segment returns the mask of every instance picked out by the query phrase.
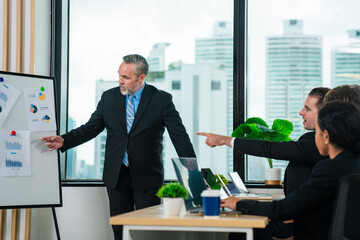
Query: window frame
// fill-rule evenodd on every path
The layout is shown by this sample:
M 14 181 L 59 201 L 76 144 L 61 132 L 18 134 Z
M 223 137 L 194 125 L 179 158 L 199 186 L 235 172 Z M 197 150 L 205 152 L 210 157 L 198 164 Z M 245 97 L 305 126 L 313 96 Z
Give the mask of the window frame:
M 51 0 L 52 9 L 51 18 L 51 66 L 50 68 L 51 76 L 55 77 L 56 94 L 56 109 L 58 118 L 57 120 L 60 134 L 66 133 L 68 125 L 68 109 L 69 61 L 69 34 L 70 0 L 64 1 Z M 233 130 L 240 124 L 244 122 L 246 106 L 245 104 L 246 98 L 246 47 L 247 25 L 247 0 L 234 0 L 233 31 L 234 31 L 233 50 Z M 91 180 L 70 180 L 65 178 L 67 157 L 66 152 L 60 155 L 61 169 L 61 180 L 63 185 L 72 186 L 88 186 L 93 185 L 98 187 L 103 181 Z M 244 163 L 245 154 L 238 152 L 233 152 L 233 171 L 237 171 L 244 180 L 246 168 Z M 62 107 L 66 110 L 66 114 L 62 114 Z

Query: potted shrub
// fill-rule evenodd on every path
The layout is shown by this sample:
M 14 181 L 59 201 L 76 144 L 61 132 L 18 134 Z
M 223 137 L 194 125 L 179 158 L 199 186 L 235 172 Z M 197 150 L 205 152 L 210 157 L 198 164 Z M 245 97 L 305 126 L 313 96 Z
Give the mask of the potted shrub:
M 172 182 L 174 183 L 165 184 L 159 189 L 156 195 L 161 198 L 164 206 L 165 215 L 168 216 L 178 216 L 180 213 L 182 206 L 183 202 L 183 198 L 187 198 L 188 197 L 188 193 L 186 189 L 181 185 L 178 183 Z
M 293 125 L 290 121 L 281 119 L 275 119 L 271 128 L 271 130 L 266 122 L 260 118 L 254 117 L 252 118 L 248 118 L 244 123 L 239 125 L 232 134 L 232 137 L 235 137 L 247 139 L 256 139 L 261 140 L 278 142 L 287 141 L 293 140 L 289 137 L 293 130 Z M 273 168 L 273 163 L 271 158 L 267 158 L 268 163 L 270 167 L 265 169 L 265 184 L 274 185 L 281 184 L 281 168 Z

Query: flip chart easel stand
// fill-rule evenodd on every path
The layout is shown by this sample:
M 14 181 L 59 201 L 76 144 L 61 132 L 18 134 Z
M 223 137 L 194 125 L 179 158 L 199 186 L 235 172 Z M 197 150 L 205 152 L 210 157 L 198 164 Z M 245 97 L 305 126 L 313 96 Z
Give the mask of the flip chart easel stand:
M 59 240 L 61 240 L 60 235 L 58 224 L 56 214 L 55 208 L 53 207 L 52 206 L 52 211 L 54 222 L 56 232 L 57 238 Z

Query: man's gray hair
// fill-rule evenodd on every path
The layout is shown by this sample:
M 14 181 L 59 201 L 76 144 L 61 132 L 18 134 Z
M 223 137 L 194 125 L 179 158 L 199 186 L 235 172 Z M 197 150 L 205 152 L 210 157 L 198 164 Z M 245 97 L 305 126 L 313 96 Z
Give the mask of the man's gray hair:
M 135 64 L 135 74 L 138 78 L 141 74 L 145 74 L 145 76 L 147 75 L 149 70 L 149 66 L 146 60 L 143 56 L 136 54 L 131 54 L 123 57 L 123 61 L 127 64 Z

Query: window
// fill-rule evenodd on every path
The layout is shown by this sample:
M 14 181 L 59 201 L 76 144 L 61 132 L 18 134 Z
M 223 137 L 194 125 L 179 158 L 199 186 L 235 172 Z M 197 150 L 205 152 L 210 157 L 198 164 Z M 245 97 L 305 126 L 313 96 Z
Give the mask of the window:
M 94 0 L 85 1 L 71 0 L 69 4 L 70 11 L 69 22 L 69 70 L 68 119 L 73 122 L 72 129 L 87 122 L 90 116 L 95 109 L 103 91 L 118 86 L 118 76 L 117 71 L 124 55 L 136 52 L 146 57 L 150 65 L 150 72 L 145 82 L 161 89 L 170 92 L 193 144 L 201 165 L 205 167 L 215 166 L 219 172 L 225 175 L 233 168 L 233 157 L 231 148 L 211 149 L 204 144 L 205 138 L 194 135 L 198 131 L 216 132 L 230 135 L 233 127 L 232 103 L 233 95 L 233 0 L 167 1 L 156 0 L 152 1 L 120 1 L 112 0 L 101 2 Z M 102 147 L 106 140 L 106 130 L 95 139 L 72 149 L 71 158 L 67 157 L 67 169 L 73 169 L 67 172 L 66 179 L 101 179 L 104 160 L 104 152 Z M 165 179 L 176 179 L 170 159 L 177 155 L 167 134 L 165 134 L 163 155 L 165 171 Z M 217 79 L 217 83 L 213 85 L 210 79 Z M 147 11 L 141 13 L 139 6 Z M 218 90 L 211 92 L 214 86 Z
M 175 81 L 172 81 L 172 90 L 180 90 L 181 88 L 181 82 L 177 80 L 173 80 Z
M 295 128 L 290 138 L 297 140 L 304 132 L 301 116 L 298 114 L 302 107 L 307 95 L 312 88 L 322 86 L 333 87 L 343 84 L 359 84 L 360 64 L 360 40 L 357 29 L 360 24 L 357 11 L 360 7 L 360 2 L 353 0 L 338 1 L 334 0 L 327 0 L 319 2 L 295 0 L 281 0 L 277 1 L 257 0 L 248 1 L 248 10 L 247 63 L 247 117 L 261 117 L 271 126 L 274 119 L 279 118 L 287 119 L 293 122 Z M 264 179 L 264 168 L 267 164 L 266 159 L 248 156 L 245 165 L 247 181 L 260 181 Z M 275 161 L 274 165 L 285 169 L 287 161 Z
M 211 89 L 214 90 L 221 90 L 221 81 L 211 81 Z
M 163 1 L 159 0 L 149 1 L 141 0 L 129 2 L 110 0 L 100 4 L 94 0 L 85 1 L 71 0 L 69 4 L 69 92 L 67 100 L 62 98 L 60 102 L 68 102 L 68 109 L 61 109 L 67 112 L 69 130 L 85 123 L 93 112 L 103 91 L 117 86 L 117 70 L 123 56 L 130 53 L 137 53 L 146 57 L 150 65 L 150 72 L 147 77 L 146 82 L 173 94 L 174 102 L 191 139 L 200 162 L 203 167 L 215 166 L 220 173 L 226 175 L 227 171 L 234 169 L 245 175 L 247 181 L 262 181 L 266 159 L 246 156 L 244 163 L 238 160 L 242 155 L 236 155 L 234 163 L 232 150 L 226 147 L 210 149 L 204 143 L 204 138 L 195 136 L 195 131 L 206 131 L 231 135 L 233 128 L 233 122 L 241 123 L 244 117 L 261 117 L 271 125 L 274 118 L 283 118 L 293 121 L 294 131 L 291 137 L 296 140 L 303 132 L 302 120 L 298 114 L 309 91 L 316 86 L 328 86 L 332 87 L 343 84 L 359 84 L 360 68 L 359 19 L 355 9 L 359 8 L 360 2 L 353 0 L 345 0 L 340 2 L 336 0 L 315 1 L 285 0 L 272 1 L 262 0 L 240 1 L 235 0 L 215 1 Z M 66 179 L 101 179 L 104 159 L 102 147 L 106 140 L 106 131 L 93 140 L 67 152 Z M 163 155 L 166 179 L 175 179 L 170 160 L 176 154 L 169 137 L 165 134 Z M 148 12 L 133 18 L 139 5 Z M 246 88 L 239 86 L 242 76 L 246 76 Z M 286 167 L 286 161 L 275 161 L 275 166 Z M 243 112 L 241 100 L 245 98 L 247 113 Z M 238 69 L 233 68 L 233 55 L 237 59 Z M 233 25 L 237 34 L 242 30 L 240 36 L 233 36 Z M 246 32 L 245 39 L 241 36 Z M 234 26 L 232 20 L 236 19 Z

